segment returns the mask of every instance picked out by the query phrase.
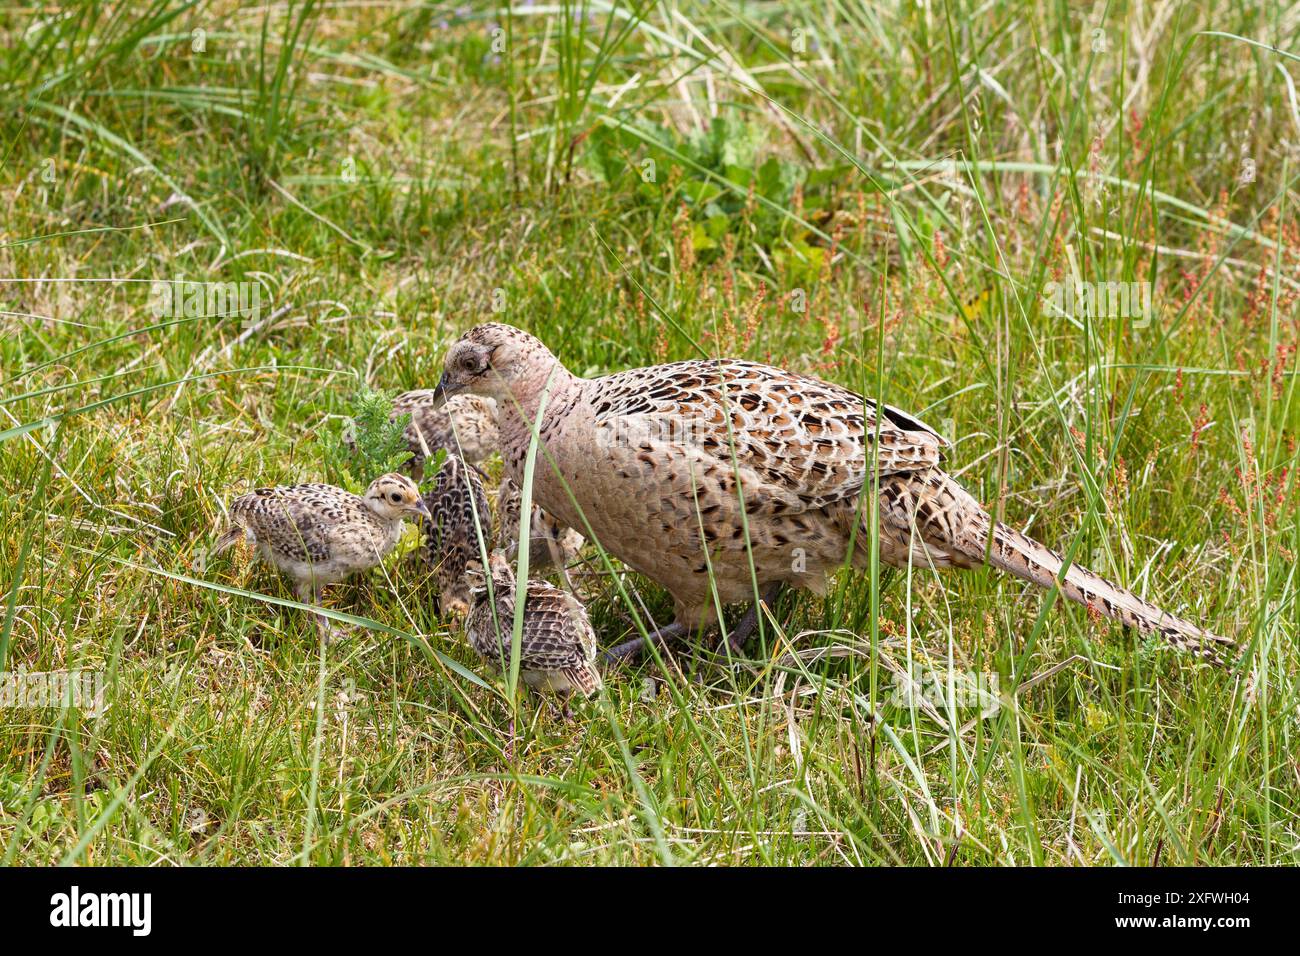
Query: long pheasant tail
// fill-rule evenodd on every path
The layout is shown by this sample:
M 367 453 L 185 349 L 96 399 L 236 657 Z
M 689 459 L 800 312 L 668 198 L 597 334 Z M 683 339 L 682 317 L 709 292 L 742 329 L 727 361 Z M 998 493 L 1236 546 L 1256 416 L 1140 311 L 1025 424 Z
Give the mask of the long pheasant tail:
M 1065 597 L 1127 626 L 1160 635 L 1172 645 L 1218 664 L 1224 664 L 1221 648 L 1234 644 L 1231 639 L 1216 635 L 1166 612 L 1130 591 L 1077 564 L 1071 564 L 1059 588 Z M 993 527 L 993 546 L 989 555 L 990 564 L 1048 589 L 1058 582 L 1060 571 L 1065 562 L 1061 555 L 1005 524 L 995 523 Z

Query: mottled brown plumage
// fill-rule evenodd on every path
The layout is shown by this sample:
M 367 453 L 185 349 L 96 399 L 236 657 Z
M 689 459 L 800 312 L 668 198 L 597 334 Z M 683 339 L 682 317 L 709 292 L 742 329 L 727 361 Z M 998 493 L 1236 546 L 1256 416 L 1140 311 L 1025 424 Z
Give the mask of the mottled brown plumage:
M 763 364 L 729 359 L 686 361 L 586 379 L 571 374 L 538 339 L 510 326 L 489 323 L 470 330 L 449 350 L 439 394 L 470 392 L 495 398 L 506 474 L 519 481 L 534 419 L 546 394 L 532 500 L 569 526 L 582 527 L 580 508 L 601 546 L 669 590 L 675 602 L 675 633 L 714 621 L 713 583 L 724 605 L 754 598 L 751 562 L 761 591 L 785 584 L 824 592 L 827 577 L 848 559 L 859 568 L 869 563 L 870 541 L 863 499 L 873 467 L 880 473 L 880 558 L 886 564 L 965 568 L 984 563 L 990 534 L 989 563 L 1037 584 L 1050 587 L 1062 566 L 1060 555 L 992 518 L 942 467 L 945 442 L 932 428 L 896 408 L 879 405 L 839 386 Z M 1059 582 L 1064 596 L 1209 658 L 1228 641 L 1163 611 L 1136 595 L 1076 566 Z
M 562 570 L 577 556 L 584 544 L 583 536 L 572 528 L 557 520 L 539 506 L 532 505 L 530 528 L 529 570 L 540 572 L 552 567 Z M 497 491 L 497 547 L 503 549 L 509 559 L 513 560 L 518 551 L 520 528 L 520 511 L 522 502 L 519 487 L 506 475 L 502 480 Z
M 499 443 L 494 402 L 489 398 L 470 395 L 458 396 L 444 405 L 434 398 L 433 389 L 407 391 L 394 399 L 392 418 L 410 413 L 411 417 L 404 434 L 413 456 L 408 463 L 412 476 L 417 482 L 422 481 L 426 460 L 442 447 L 472 464 L 482 461 L 498 450 Z
M 570 594 L 543 581 L 529 579 L 520 646 L 519 673 L 526 684 L 536 690 L 554 692 L 565 698 L 574 691 L 590 696 L 600 691 L 604 683 L 595 665 L 596 639 L 583 605 Z M 497 550 L 490 556 L 491 595 L 486 585 L 473 589 L 474 603 L 465 623 L 465 632 L 471 646 L 487 661 L 504 668 L 509 666 L 517 591 L 514 569 L 503 553 Z
M 423 542 L 419 555 L 433 569 L 440 595 L 441 612 L 462 616 L 468 612 L 470 603 L 470 587 L 465 574 L 468 563 L 476 560 L 481 568 L 481 555 L 491 545 L 492 523 L 484 486 L 476 470 L 454 454 L 449 453 L 423 500 L 431 516 L 423 522 Z M 480 541 L 484 542 L 484 551 L 480 551 Z
M 235 499 L 229 506 L 230 525 L 218 541 L 213 553 L 219 553 L 242 537 L 256 545 L 262 557 L 292 579 L 299 601 L 317 603 L 321 588 L 378 565 L 399 541 L 404 517 L 428 514 L 414 483 L 403 475 L 387 474 L 375 480 L 361 497 L 338 487 L 318 483 L 261 488 Z M 318 621 L 328 628 L 328 620 L 319 616 Z

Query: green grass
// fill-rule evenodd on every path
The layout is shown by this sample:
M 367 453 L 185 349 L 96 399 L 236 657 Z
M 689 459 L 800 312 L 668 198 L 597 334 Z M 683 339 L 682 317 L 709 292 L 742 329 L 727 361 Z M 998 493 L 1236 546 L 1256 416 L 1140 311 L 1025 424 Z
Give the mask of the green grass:
M 319 864 L 452 863 L 1293 864 L 1300 862 L 1296 458 L 1300 269 L 1297 22 L 1277 3 L 1048 3 L 693 2 L 481 5 L 156 3 L 0 12 L 0 184 L 5 212 L 0 254 L 0 669 L 103 671 L 105 710 L 0 709 L 0 852 L 5 862 Z M 1209 669 L 993 572 L 842 574 L 827 598 L 785 598 L 744 667 L 720 666 L 707 646 L 609 674 L 607 695 L 569 724 L 480 664 L 400 559 L 335 595 L 334 610 L 371 623 L 325 651 L 284 583 L 240 554 L 204 558 L 223 524 L 222 502 L 256 484 L 342 479 L 336 444 L 359 381 L 378 391 L 432 386 L 448 343 L 482 320 L 510 321 L 539 335 L 576 373 L 595 374 L 706 353 L 748 356 L 841 382 L 919 415 L 955 440 L 949 463 L 974 494 L 1010 522 L 1174 611 L 1238 640 L 1232 668 Z M 581 579 L 602 644 L 627 638 L 638 600 L 662 621 L 669 603 L 649 581 L 609 571 L 590 547 Z M 234 315 L 160 318 L 150 309 L 152 281 L 261 282 L 262 322 Z M 1043 286 L 1074 276 L 1092 282 L 1151 282 L 1152 322 L 1052 315 Z M 914 662 L 953 681 L 998 675 L 999 712 L 895 700 L 892 674 Z

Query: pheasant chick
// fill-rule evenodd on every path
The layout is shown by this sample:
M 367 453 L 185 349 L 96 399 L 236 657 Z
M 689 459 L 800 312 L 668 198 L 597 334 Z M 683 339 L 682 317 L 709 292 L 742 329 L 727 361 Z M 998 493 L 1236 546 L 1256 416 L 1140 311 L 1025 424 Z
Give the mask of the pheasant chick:
M 582 549 L 585 540 L 579 532 L 555 518 L 535 503 L 532 508 L 529 536 L 529 568 L 541 571 L 550 567 L 563 571 Z M 519 488 L 508 476 L 504 476 L 498 489 L 497 498 L 498 528 L 497 547 L 504 550 L 508 559 L 513 560 L 518 553 L 520 521 L 521 497 Z
M 603 689 L 603 682 L 594 662 L 597 648 L 595 634 L 583 605 L 569 593 L 543 581 L 528 580 L 520 646 L 519 672 L 525 683 L 536 691 L 556 693 L 563 700 L 566 716 L 570 714 L 568 698 L 575 690 L 589 698 Z M 513 568 L 502 551 L 494 551 L 489 560 L 491 595 L 486 584 L 473 590 L 473 605 L 465 623 L 465 631 L 470 644 L 485 660 L 505 668 L 509 666 L 517 590 Z
M 389 473 L 375 480 L 362 497 L 332 485 L 316 483 L 260 488 L 233 500 L 229 508 L 230 525 L 219 539 L 213 553 L 224 551 L 241 537 L 256 545 L 262 558 L 292 579 L 296 597 L 303 603 L 319 603 L 321 588 L 377 566 L 399 541 L 404 517 L 413 514 L 429 516 L 415 484 L 405 476 Z M 317 623 L 328 639 L 331 630 L 328 618 L 317 614 Z
M 423 541 L 419 556 L 434 573 L 440 597 L 439 610 L 462 618 L 468 613 L 471 599 L 466 573 L 468 562 L 475 561 L 482 568 L 480 542 L 489 543 L 492 537 L 491 516 L 483 483 L 475 469 L 452 452 L 444 461 L 429 492 L 422 498 L 430 516 L 423 524 Z

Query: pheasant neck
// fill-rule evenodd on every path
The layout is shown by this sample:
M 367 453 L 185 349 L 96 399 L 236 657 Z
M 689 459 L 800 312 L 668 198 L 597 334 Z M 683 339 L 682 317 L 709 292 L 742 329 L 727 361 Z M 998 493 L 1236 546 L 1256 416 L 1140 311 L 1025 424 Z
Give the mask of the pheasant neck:
M 531 439 L 532 429 L 540 408 L 542 412 L 541 437 L 544 443 L 554 426 L 559 421 L 581 387 L 581 380 L 572 374 L 559 363 L 555 362 L 513 382 L 509 393 L 504 399 L 498 398 L 499 426 L 503 458 L 507 466 L 507 471 L 517 483 L 521 483 L 524 462 Z M 546 395 L 544 409 L 542 405 L 543 391 Z
M 544 364 L 539 362 L 529 374 L 519 376 L 510 386 L 510 395 L 504 403 L 513 411 L 524 419 L 530 428 L 535 420 L 545 392 L 547 411 L 564 405 L 572 390 L 578 386 L 578 379 L 559 362 L 554 360 Z

